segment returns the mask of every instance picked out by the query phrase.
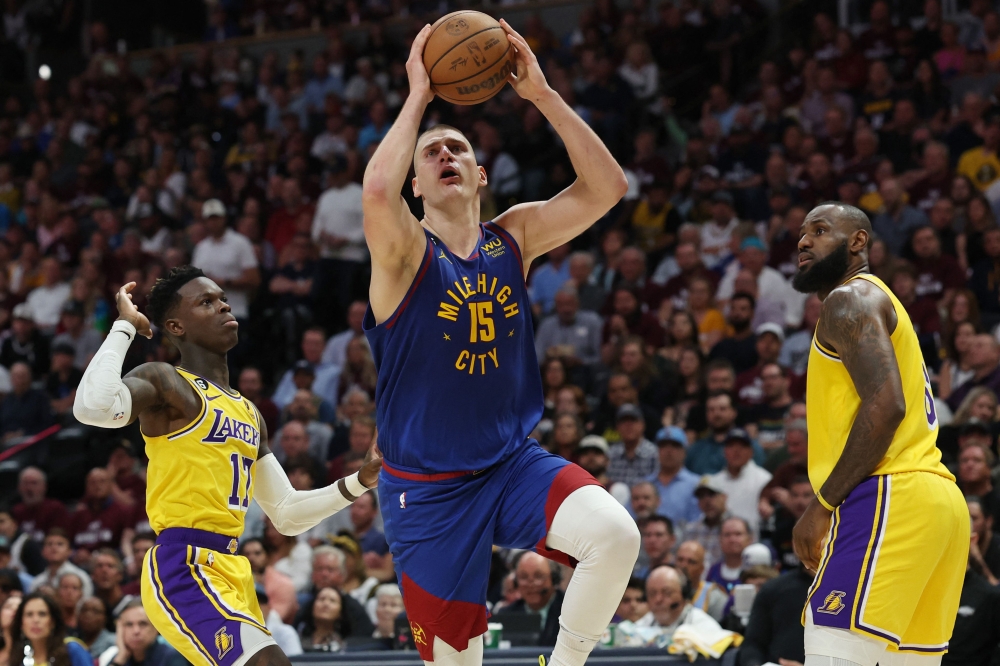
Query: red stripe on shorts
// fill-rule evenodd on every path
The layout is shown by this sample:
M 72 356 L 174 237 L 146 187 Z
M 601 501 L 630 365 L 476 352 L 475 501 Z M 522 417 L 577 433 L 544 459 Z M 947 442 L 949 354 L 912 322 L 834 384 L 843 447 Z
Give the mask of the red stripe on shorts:
M 550 529 L 556 513 L 563 502 L 571 493 L 580 488 L 590 485 L 601 485 L 592 475 L 574 463 L 570 463 L 561 469 L 554 478 L 549 490 L 545 505 L 546 535 L 536 544 L 535 551 L 549 559 L 574 568 L 578 561 L 567 554 L 560 551 L 547 548 L 545 544 L 547 534 Z
M 382 467 L 384 471 L 393 476 L 406 480 L 427 482 L 447 480 L 475 474 L 471 471 L 463 471 L 431 474 L 413 473 L 395 469 L 383 459 Z

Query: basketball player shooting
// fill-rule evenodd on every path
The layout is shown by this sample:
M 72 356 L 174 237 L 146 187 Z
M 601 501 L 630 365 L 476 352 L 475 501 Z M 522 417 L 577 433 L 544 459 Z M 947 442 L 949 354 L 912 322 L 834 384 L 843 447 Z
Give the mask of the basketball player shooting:
M 816 574 L 804 609 L 806 666 L 932 666 L 941 662 L 954 626 L 968 558 L 970 522 L 967 506 L 936 446 L 938 423 L 930 383 L 914 328 L 903 306 L 881 280 L 870 273 L 867 250 L 872 230 L 865 212 L 835 201 L 812 209 L 802 225 L 798 269 L 792 284 L 799 292 L 816 293 L 823 303 L 810 354 L 807 382 L 808 472 L 816 496 L 793 530 L 794 550 L 806 568 Z
M 550 200 L 516 205 L 491 222 L 480 224 L 479 189 L 489 182 L 466 137 L 454 128 L 438 126 L 419 134 L 422 115 L 434 96 L 421 55 L 431 30 L 427 25 L 415 38 L 406 64 L 411 91 L 398 117 L 368 164 L 363 183 L 364 229 L 372 257 L 370 307 L 363 324 L 378 368 L 377 409 L 380 448 L 385 458 L 378 486 L 384 521 L 416 647 L 425 662 L 461 666 L 480 665 L 487 622 L 486 595 L 492 545 L 535 550 L 556 561 L 576 565 L 560 614 L 560 630 L 549 665 L 582 666 L 613 616 L 639 551 L 639 533 L 625 509 L 583 469 L 547 452 L 528 436 L 542 415 L 543 398 L 525 278 L 532 260 L 577 236 L 608 211 L 627 190 L 623 171 L 597 136 L 548 85 L 526 41 L 504 22 L 503 27 L 515 51 L 516 72 L 507 78 L 518 95 L 534 103 L 561 136 L 577 174 L 576 182 Z M 425 217 L 417 221 L 401 196 L 411 162 L 416 174 L 409 186 L 423 201 Z
M 230 388 L 226 353 L 238 343 L 238 325 L 220 287 L 196 268 L 183 265 L 156 282 L 149 295 L 149 316 L 181 354 L 180 368 L 164 363 L 144 363 L 122 378 L 123 357 L 136 334 L 152 337 L 149 320 L 130 301 L 135 282 L 124 285 L 116 295 L 119 317 L 82 378 L 74 403 L 74 415 L 80 422 L 104 428 L 120 428 L 138 418 L 148 459 L 146 511 L 157 542 L 146 554 L 142 567 L 141 589 L 143 605 L 153 625 L 190 663 L 199 666 L 290 666 L 263 623 L 248 559 L 236 555 L 248 505 L 255 498 L 279 533 L 297 536 L 344 507 L 377 483 L 381 460 L 374 445 L 360 471 L 328 487 L 310 491 L 295 491 L 268 446 L 268 433 L 256 406 Z

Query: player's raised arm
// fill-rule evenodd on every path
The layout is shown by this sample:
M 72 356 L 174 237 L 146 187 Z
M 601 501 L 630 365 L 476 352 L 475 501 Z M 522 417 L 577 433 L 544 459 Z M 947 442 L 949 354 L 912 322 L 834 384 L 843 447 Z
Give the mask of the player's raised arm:
M 816 336 L 825 344 L 829 344 L 839 354 L 860 398 L 860 405 L 841 456 L 819 493 L 826 506 L 817 497 L 813 500 L 795 528 L 793 536 L 795 552 L 809 569 L 815 571 L 819 561 L 820 545 L 829 525 L 830 512 L 827 507 L 840 505 L 855 487 L 873 473 L 885 455 L 906 412 L 906 407 L 901 377 L 890 335 L 890 320 L 895 316 L 892 303 L 881 289 L 860 280 L 850 285 L 835 289 L 827 296 Z
M 552 125 L 564 143 L 577 176 L 570 186 L 548 201 L 519 204 L 501 215 L 496 222 L 513 235 L 520 245 L 526 271 L 533 259 L 579 235 L 610 210 L 627 191 L 628 184 L 622 169 L 598 136 L 548 84 L 535 56 L 522 36 L 501 19 L 501 23 L 515 51 L 516 74 L 512 73 L 508 79 L 519 96 L 532 102 Z
M 360 471 L 323 488 L 306 491 L 296 491 L 291 485 L 284 471 L 269 448 L 267 428 L 258 410 L 257 417 L 260 433 L 254 492 L 254 497 L 279 533 L 288 536 L 296 536 L 312 528 L 326 518 L 347 507 L 368 490 L 376 486 L 382 462 L 382 457 L 377 444 L 377 432 Z
M 86 369 L 76 394 L 73 407 L 74 416 L 82 423 L 105 428 L 120 428 L 132 423 L 142 412 L 152 407 L 183 400 L 191 391 L 170 365 L 163 363 L 146 363 L 136 368 L 124 379 L 121 374 L 125 356 L 132 341 L 137 334 L 148 338 L 152 337 L 149 321 L 132 303 L 131 292 L 137 283 L 131 282 L 121 287 L 116 296 L 116 304 L 120 314 L 104 342 Z
M 415 243 L 422 233 L 417 220 L 410 212 L 401 195 L 410 166 L 422 116 L 434 95 L 430 88 L 430 81 L 422 60 L 424 46 L 432 30 L 427 24 L 414 39 L 406 65 L 409 81 L 409 94 L 398 116 L 367 165 L 363 181 L 363 195 L 364 231 L 375 271 L 390 271 L 390 278 L 398 276 L 407 257 L 416 250 L 418 258 L 423 252 L 423 243 Z

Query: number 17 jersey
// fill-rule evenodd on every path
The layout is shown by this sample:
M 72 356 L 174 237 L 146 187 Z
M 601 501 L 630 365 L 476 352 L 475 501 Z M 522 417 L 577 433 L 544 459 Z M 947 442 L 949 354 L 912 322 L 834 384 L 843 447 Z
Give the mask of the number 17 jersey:
M 481 225 L 476 251 L 466 259 L 454 254 L 433 234 L 424 229 L 426 248 L 417 274 L 398 308 L 387 320 L 376 325 L 370 306 L 363 322 L 378 373 L 376 399 L 379 445 L 388 466 L 414 475 L 483 470 L 503 460 L 523 444 L 542 416 L 543 394 L 533 338 L 530 309 L 519 246 L 505 230 L 492 222 Z
M 190 424 L 169 434 L 153 437 L 143 434 L 148 459 L 146 505 L 151 528 L 158 534 L 165 528 L 180 527 L 193 528 L 239 538 L 243 531 L 245 515 L 253 495 L 254 467 L 260 442 L 258 415 L 255 406 L 238 393 L 181 368 L 175 370 L 190 384 L 201 399 L 200 412 Z

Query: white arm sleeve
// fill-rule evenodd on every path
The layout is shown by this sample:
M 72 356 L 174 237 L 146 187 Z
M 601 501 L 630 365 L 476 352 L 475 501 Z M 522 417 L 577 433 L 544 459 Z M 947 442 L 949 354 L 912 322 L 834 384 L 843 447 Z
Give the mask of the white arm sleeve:
M 74 417 L 82 423 L 107 428 L 121 428 L 131 423 L 132 398 L 128 387 L 123 383 L 121 374 L 125 355 L 136 334 L 136 329 L 131 323 L 116 319 L 107 337 L 88 366 L 78 387 L 73 408 Z
M 257 460 L 254 498 L 274 525 L 278 532 L 287 536 L 296 536 L 310 529 L 325 519 L 353 503 L 354 499 L 369 490 L 360 482 L 357 473 L 343 479 L 348 491 L 354 498 L 348 498 L 339 490 L 339 483 L 308 491 L 297 491 L 293 489 L 285 473 L 272 453 Z

